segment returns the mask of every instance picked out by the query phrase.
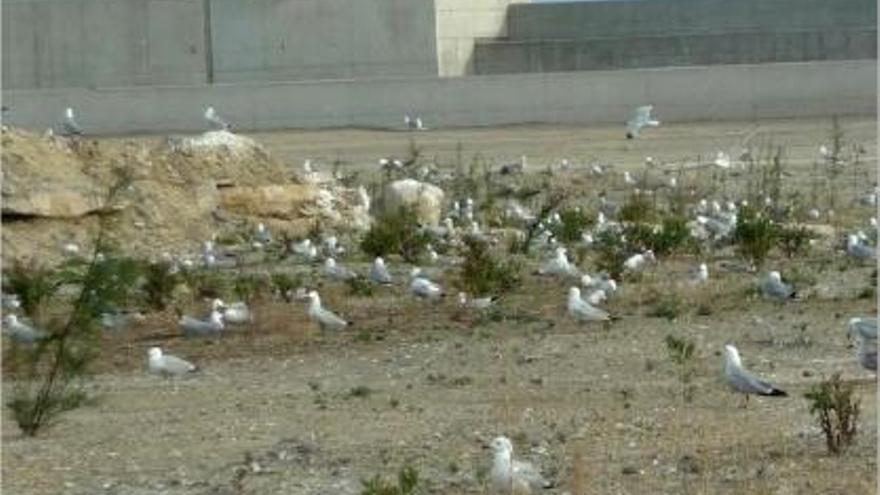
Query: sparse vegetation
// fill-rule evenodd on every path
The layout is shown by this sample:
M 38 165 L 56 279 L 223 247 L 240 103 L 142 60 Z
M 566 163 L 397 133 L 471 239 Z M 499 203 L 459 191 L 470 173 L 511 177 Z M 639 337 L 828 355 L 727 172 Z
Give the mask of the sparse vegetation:
M 664 318 L 670 321 L 676 320 L 684 310 L 684 303 L 681 298 L 681 297 L 674 293 L 661 297 L 649 313 L 649 316 Z
M 757 268 L 761 267 L 772 249 L 776 244 L 778 236 L 778 229 L 775 223 L 769 218 L 752 207 L 742 208 L 737 219 L 737 223 L 734 235 L 734 240 L 739 254 Z
M 835 373 L 831 378 L 813 386 L 804 396 L 810 401 L 810 412 L 815 415 L 825 436 L 828 450 L 833 454 L 840 454 L 855 441 L 860 411 L 860 401 L 855 397 L 853 384 L 842 381 L 839 373 Z
M 419 224 L 414 211 L 402 209 L 398 213 L 383 216 L 374 223 L 361 242 L 361 249 L 371 257 L 384 256 L 395 254 L 402 256 L 405 260 L 411 263 L 416 263 L 421 255 L 425 252 L 430 240 L 429 236 L 419 228 Z
M 361 495 L 412 495 L 416 493 L 419 483 L 419 478 L 418 471 L 411 466 L 405 466 L 398 474 L 397 484 L 387 481 L 378 474 L 368 480 L 362 480 L 362 486 Z
M 570 208 L 559 212 L 561 222 L 553 226 L 551 230 L 558 241 L 565 243 L 571 243 L 580 241 L 583 232 L 594 223 L 593 218 L 588 216 L 584 212 L 577 209 Z
M 512 290 L 518 286 L 520 282 L 521 265 L 514 259 L 502 261 L 491 255 L 487 244 L 479 240 L 469 238 L 465 240 L 466 248 L 464 259 L 460 272 L 460 282 L 463 289 L 472 294 L 479 296 L 490 294 L 498 295 Z
M 171 263 L 161 262 L 156 262 L 148 263 L 143 270 L 145 278 L 143 289 L 148 306 L 155 310 L 162 311 L 168 306 L 173 292 L 175 288 L 181 281 L 179 274 L 172 271 Z
M 694 360 L 696 347 L 693 341 L 685 338 L 678 338 L 672 335 L 667 335 L 665 342 L 668 356 L 671 362 L 677 366 L 681 397 L 684 402 L 688 403 L 692 402 L 695 388 L 692 382 L 696 372 Z

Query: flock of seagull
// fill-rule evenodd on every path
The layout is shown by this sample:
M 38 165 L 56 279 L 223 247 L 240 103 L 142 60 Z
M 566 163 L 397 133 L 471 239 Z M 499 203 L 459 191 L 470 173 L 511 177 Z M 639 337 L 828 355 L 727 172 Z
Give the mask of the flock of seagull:
M 570 281 L 565 306 L 568 317 L 580 323 L 613 321 L 617 318 L 601 306 L 618 291 L 620 282 L 604 274 L 587 274 L 568 258 L 568 249 L 555 239 L 552 227 L 562 220 L 555 212 L 538 224 L 537 244 L 548 254 L 536 271 L 536 275 Z M 376 257 L 363 275 L 339 262 L 346 250 L 335 236 L 327 235 L 319 242 L 307 239 L 288 245 L 289 251 L 308 263 L 323 261 L 319 273 L 328 280 L 342 282 L 361 277 L 375 286 L 389 286 L 398 282 L 383 257 Z M 472 197 L 454 202 L 439 225 L 422 227 L 432 239 L 427 258 L 431 264 L 451 266 L 461 261 L 437 253 L 432 246 L 437 242 L 459 247 L 467 236 L 493 242 L 492 233 L 482 230 L 476 220 L 479 212 Z M 694 239 L 718 245 L 731 242 L 738 218 L 747 202 L 704 198 L 691 210 L 688 226 Z M 550 485 L 534 466 L 513 458 L 513 443 L 503 435 L 490 443 L 494 456 L 490 482 L 501 493 L 528 493 Z M 222 334 L 228 324 L 246 324 L 254 318 L 250 309 L 243 301 L 229 303 L 214 298 L 206 318 L 180 314 L 178 325 L 181 334 L 190 338 L 216 337 Z M 731 390 L 745 395 L 746 404 L 750 395 L 786 397 L 785 391 L 753 374 L 744 367 L 739 350 L 731 343 L 723 347 L 723 375 Z M 356 324 L 324 305 L 318 291 L 299 288 L 296 292 L 284 296 L 307 302 L 306 315 L 321 331 L 341 331 Z M 857 360 L 863 368 L 877 372 L 877 317 L 854 317 L 847 324 L 848 335 L 858 339 Z M 48 337 L 47 333 L 18 318 L 15 313 L 21 306 L 15 294 L 3 294 L 5 336 L 19 344 L 32 344 Z M 580 247 L 594 248 L 598 236 L 608 233 L 623 235 L 622 224 L 615 220 L 619 207 L 602 195 L 594 226 L 582 233 Z M 855 260 L 877 262 L 877 221 L 872 217 L 865 229 L 847 234 L 845 254 Z M 166 353 L 158 346 L 147 350 L 149 373 L 173 377 L 196 373 L 200 368 L 186 360 Z M 796 288 L 785 282 L 779 271 L 769 271 L 757 280 L 756 286 L 761 297 L 783 304 L 798 297 Z M 444 298 L 447 294 L 444 288 L 419 266 L 409 267 L 408 292 L 415 298 L 428 301 Z M 660 123 L 651 117 L 652 105 L 637 108 L 634 117 L 626 123 L 626 138 L 636 138 L 645 127 L 656 127 Z M 633 252 L 623 263 L 623 273 L 637 273 L 658 262 L 653 251 Z M 537 216 L 518 202 L 510 200 L 505 209 L 505 216 L 511 223 L 524 226 L 538 222 Z M 202 245 L 201 267 L 223 269 L 226 258 L 211 240 Z M 497 298 L 492 296 L 474 297 L 463 292 L 458 294 L 458 305 L 476 311 L 485 311 L 496 306 Z M 100 318 L 104 328 L 120 328 L 143 316 L 136 313 L 106 313 Z M 263 249 L 277 242 L 263 223 L 252 233 L 252 247 Z M 190 258 L 176 258 L 167 253 L 162 258 L 174 272 L 198 267 L 199 263 Z M 228 130 L 232 127 L 211 107 L 206 108 L 203 117 L 213 130 Z M 696 285 L 708 283 L 710 276 L 708 264 L 700 263 L 693 270 L 687 282 Z M 65 135 L 82 135 L 72 108 L 67 108 L 62 126 Z M 421 117 L 408 115 L 404 119 L 405 128 L 414 131 L 426 130 Z M 720 151 L 714 162 L 720 168 L 730 168 L 732 159 Z M 640 182 L 629 172 L 623 172 L 623 183 L 636 190 Z M 526 160 L 524 156 L 519 168 L 513 167 L 506 173 L 524 172 Z M 78 249 L 68 248 L 67 255 L 77 255 Z M 877 190 L 870 192 L 876 205 Z M 667 187 L 677 187 L 673 181 Z

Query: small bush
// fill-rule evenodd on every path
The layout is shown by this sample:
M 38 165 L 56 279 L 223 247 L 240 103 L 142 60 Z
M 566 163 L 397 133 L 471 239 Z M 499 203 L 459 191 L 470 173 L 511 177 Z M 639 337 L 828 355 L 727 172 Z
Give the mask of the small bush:
M 233 288 L 233 292 L 238 299 L 249 302 L 262 296 L 268 290 L 270 283 L 265 276 L 254 274 L 241 274 L 234 279 Z
M 184 277 L 186 284 L 201 298 L 224 298 L 230 291 L 230 281 L 221 273 L 215 270 L 199 269 L 184 273 Z
M 674 321 L 684 310 L 684 303 L 678 295 L 674 294 L 670 294 L 659 299 L 654 308 L 650 311 L 649 316 L 664 318 L 670 321 Z
M 580 241 L 583 232 L 594 223 L 594 219 L 588 216 L 583 212 L 573 209 L 567 209 L 559 212 L 561 223 L 555 224 L 551 229 L 556 239 L 564 243 L 571 243 Z
M 857 431 L 857 426 L 860 409 L 860 401 L 853 396 L 854 388 L 852 384 L 848 384 L 842 381 L 838 372 L 828 380 L 814 386 L 804 395 L 810 402 L 810 412 L 815 415 L 825 435 L 827 448 L 831 454 L 839 454 L 854 442 Z
M 381 256 L 386 257 L 390 254 L 399 254 L 408 262 L 413 263 L 417 262 L 420 255 L 424 253 L 430 241 L 429 235 L 425 232 L 421 231 L 415 212 L 408 210 L 402 209 L 396 214 L 383 216 L 374 223 L 361 242 L 361 249 L 371 257 Z
M 667 335 L 665 342 L 669 359 L 673 363 L 679 368 L 679 378 L 681 389 L 682 399 L 686 402 L 692 402 L 695 387 L 691 384 L 695 373 L 694 359 L 695 357 L 695 346 L 694 342 L 685 338 L 677 338 L 672 335 Z
M 270 283 L 273 291 L 286 299 L 288 298 L 290 293 L 302 286 L 302 282 L 301 278 L 288 274 L 289 273 L 276 272 L 271 275 Z
M 385 480 L 378 474 L 368 480 L 362 480 L 362 486 L 361 495 L 411 495 L 415 493 L 419 482 L 418 471 L 414 468 L 410 466 L 405 466 L 398 474 L 397 485 Z
M 623 264 L 626 260 L 628 256 L 627 249 L 620 237 L 612 232 L 608 231 L 604 231 L 597 235 L 594 244 L 598 253 L 595 263 L 598 270 L 607 274 L 612 278 L 619 280 L 623 272 Z
M 738 217 L 734 237 L 738 253 L 757 268 L 763 265 L 769 253 L 775 245 L 778 237 L 778 229 L 771 219 L 752 208 L 743 208 Z
M 653 221 L 656 216 L 656 212 L 654 206 L 647 196 L 642 194 L 632 194 L 623 205 L 620 209 L 619 216 L 621 221 L 636 223 L 647 223 Z
M 461 286 L 468 292 L 476 296 L 480 296 L 488 294 L 501 294 L 515 289 L 521 282 L 520 274 L 521 266 L 516 260 L 501 261 L 492 256 L 485 242 L 471 238 L 465 238 L 466 250 L 460 273 Z
M 173 292 L 175 288 L 181 281 L 181 277 L 176 273 L 172 273 L 170 263 L 164 262 L 148 263 L 144 268 L 144 272 L 145 282 L 142 288 L 145 296 L 146 302 L 150 308 L 161 311 L 165 309 L 169 303 Z
M 3 291 L 9 293 L 14 293 L 19 297 L 22 311 L 31 318 L 37 317 L 41 305 L 57 289 L 52 270 L 35 264 L 25 265 L 17 262 L 4 276 Z
M 366 297 L 373 297 L 375 285 L 371 283 L 365 278 L 361 277 L 353 277 L 346 280 L 346 282 L 349 288 L 349 294 L 353 296 Z
M 806 254 L 810 246 L 810 240 L 815 239 L 815 234 L 804 226 L 798 227 L 784 227 L 779 229 L 777 242 L 779 247 L 785 255 L 789 259 Z

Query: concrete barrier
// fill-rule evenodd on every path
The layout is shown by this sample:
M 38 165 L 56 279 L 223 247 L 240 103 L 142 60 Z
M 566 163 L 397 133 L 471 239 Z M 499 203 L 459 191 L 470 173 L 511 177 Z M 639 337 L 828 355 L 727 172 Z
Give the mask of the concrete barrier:
M 489 126 L 533 122 L 586 124 L 624 122 L 636 105 L 653 103 L 658 118 L 665 121 L 737 120 L 838 115 L 873 115 L 877 107 L 877 65 L 875 60 L 716 66 L 464 77 L 354 80 L 290 83 L 250 83 L 203 86 L 124 88 L 91 90 L 83 88 L 3 91 L 3 102 L 11 108 L 4 116 L 5 123 L 38 130 L 59 124 L 65 106 L 76 107 L 80 124 L 88 134 L 197 131 L 205 129 L 201 116 L 205 105 L 212 104 L 239 129 L 256 131 L 292 128 L 375 127 L 401 128 L 403 113 L 416 109 L 430 127 Z

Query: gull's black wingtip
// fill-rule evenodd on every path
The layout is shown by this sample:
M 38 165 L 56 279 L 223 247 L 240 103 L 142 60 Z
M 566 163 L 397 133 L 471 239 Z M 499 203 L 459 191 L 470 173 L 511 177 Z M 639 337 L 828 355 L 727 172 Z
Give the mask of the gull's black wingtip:
M 786 391 L 779 389 L 773 388 L 767 393 L 762 395 L 768 396 L 783 397 L 787 397 L 788 395 Z

